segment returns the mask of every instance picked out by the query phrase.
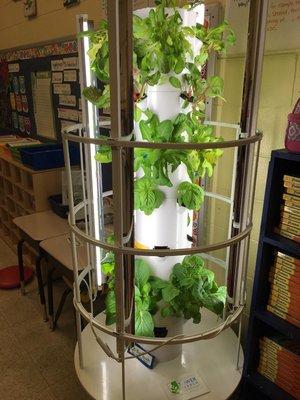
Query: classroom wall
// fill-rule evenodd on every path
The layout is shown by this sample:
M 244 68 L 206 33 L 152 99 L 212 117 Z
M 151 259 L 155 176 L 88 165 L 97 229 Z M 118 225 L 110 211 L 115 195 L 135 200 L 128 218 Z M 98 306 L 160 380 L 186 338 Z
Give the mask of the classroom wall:
M 63 7 L 63 0 L 37 0 L 37 17 L 29 19 L 24 16 L 24 8 L 23 1 L 4 0 L 0 0 L 0 50 L 48 41 L 70 36 L 76 36 L 76 14 L 88 13 L 91 19 L 94 19 L 96 23 L 103 17 L 102 0 L 81 0 L 79 5 L 67 8 Z

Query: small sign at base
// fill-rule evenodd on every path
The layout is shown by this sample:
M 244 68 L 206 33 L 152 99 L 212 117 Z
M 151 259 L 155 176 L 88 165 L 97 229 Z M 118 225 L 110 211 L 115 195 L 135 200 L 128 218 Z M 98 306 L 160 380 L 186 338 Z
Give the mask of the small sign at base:
M 145 354 L 143 354 L 146 350 L 142 348 L 143 347 L 136 343 L 132 346 L 132 347 L 128 349 L 128 353 L 134 356 L 146 367 L 150 369 L 154 369 L 155 359 L 156 361 L 155 356 L 152 355 L 147 353 Z
M 175 377 L 169 380 L 164 382 L 164 390 L 166 394 L 168 399 L 173 400 L 190 400 L 203 395 L 210 391 L 200 376 L 196 373 L 191 372 L 191 373 Z

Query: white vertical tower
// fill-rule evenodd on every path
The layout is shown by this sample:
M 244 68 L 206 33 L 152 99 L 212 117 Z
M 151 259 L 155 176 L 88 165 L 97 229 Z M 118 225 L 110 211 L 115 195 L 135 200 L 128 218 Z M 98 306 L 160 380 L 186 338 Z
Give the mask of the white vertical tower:
M 159 208 L 155 209 L 151 215 L 146 215 L 141 211 L 137 210 L 135 213 L 135 239 L 137 244 L 143 247 L 151 249 L 157 246 L 161 247 L 176 248 L 186 248 L 192 246 L 187 237 L 191 234 L 192 222 L 188 225 L 189 210 L 177 204 L 177 187 L 183 181 L 190 181 L 185 164 L 181 164 L 173 173 L 169 172 L 169 177 L 172 183 L 173 187 L 160 186 L 157 188 L 165 194 L 165 199 L 163 203 Z M 143 109 L 149 109 L 158 116 L 160 121 L 168 119 L 174 120 L 178 114 L 187 111 L 182 109 L 182 100 L 180 96 L 181 90 L 175 88 L 169 83 L 165 83 L 161 85 L 149 86 L 146 99 L 138 105 Z M 183 256 L 171 257 L 144 257 L 151 267 L 153 275 L 164 280 L 168 279 L 174 265 L 183 261 Z M 159 311 L 154 317 L 155 327 L 166 327 L 168 331 L 168 336 L 174 336 L 182 333 L 184 320 L 179 318 L 173 317 L 162 318 Z M 200 6 L 200 15 L 196 12 L 180 9 L 179 12 L 183 21 L 184 26 L 194 26 L 198 22 L 204 22 L 204 7 Z M 159 361 L 168 361 L 173 359 L 180 355 L 181 351 L 181 345 L 172 345 L 156 351 L 154 354 Z M 150 7 L 133 12 L 142 19 L 149 15 Z M 196 39 L 191 39 L 191 44 L 194 51 L 200 50 L 201 42 Z M 137 140 L 142 141 L 140 130 L 137 122 L 135 126 L 135 132 Z M 165 11 L 173 14 L 173 9 L 169 8 Z M 178 77 L 180 79 L 185 72 L 184 70 Z M 142 172 L 138 171 L 137 175 L 142 176 Z

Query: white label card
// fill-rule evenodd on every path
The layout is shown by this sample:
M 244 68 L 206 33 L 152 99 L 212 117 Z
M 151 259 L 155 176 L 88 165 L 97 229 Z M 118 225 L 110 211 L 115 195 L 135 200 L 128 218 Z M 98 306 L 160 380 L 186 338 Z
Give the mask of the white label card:
M 52 71 L 63 71 L 64 67 L 64 63 L 62 59 L 58 60 L 52 60 L 51 63 L 51 67 Z
M 170 400 L 174 399 L 179 400 L 188 400 L 196 398 L 196 397 L 204 395 L 210 391 L 200 376 L 196 373 L 190 372 L 192 373 L 179 376 L 175 376 L 175 377 L 168 380 L 164 379 L 163 387 L 168 399 Z
M 77 71 L 75 70 L 68 70 L 64 71 L 64 81 L 67 82 L 76 82 L 77 80 Z
M 62 72 L 53 72 L 52 75 L 52 83 L 56 83 L 58 84 L 62 83 L 63 79 L 63 75 Z
M 59 95 L 59 103 L 60 105 L 76 107 L 76 105 L 77 101 L 76 96 L 72 95 Z
M 70 95 L 71 93 L 71 88 L 70 84 L 53 84 L 53 93 L 55 94 L 59 94 Z
M 78 63 L 78 57 L 68 57 L 70 58 L 65 58 L 63 59 L 64 69 L 77 69 L 79 68 Z
M 78 122 L 78 110 L 74 110 L 62 108 L 58 108 L 58 118 L 64 119 L 65 120 L 69 120 Z
M 10 64 L 8 65 L 8 69 L 9 73 L 16 73 L 20 71 L 20 67 L 19 63 L 13 63 L 15 64 Z

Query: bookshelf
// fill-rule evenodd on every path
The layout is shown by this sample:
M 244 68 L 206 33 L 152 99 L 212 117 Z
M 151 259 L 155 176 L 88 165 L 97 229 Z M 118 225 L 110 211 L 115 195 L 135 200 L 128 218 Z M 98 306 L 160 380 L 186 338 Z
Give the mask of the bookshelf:
M 284 175 L 300 177 L 300 154 L 289 153 L 285 150 L 276 150 L 272 152 L 268 173 L 260 234 L 255 273 L 251 309 L 249 323 L 243 375 L 246 382 L 257 389 L 264 395 L 273 400 L 288 400 L 299 399 L 298 395 L 284 390 L 265 376 L 258 372 L 261 354 L 260 345 L 264 337 L 271 338 L 280 336 L 286 340 L 300 342 L 300 330 L 299 326 L 282 317 L 275 314 L 267 309 L 274 286 L 270 272 L 271 268 L 273 273 L 275 264 L 278 265 L 278 253 L 286 255 L 295 259 L 300 259 L 300 243 L 281 235 L 278 230 L 281 219 L 284 188 Z M 295 290 L 300 293 L 300 285 Z M 282 266 L 283 274 L 286 267 Z
M 56 169 L 37 171 L 28 168 L 21 163 L 2 153 L 0 156 L 0 236 L 16 253 L 18 241 L 20 237 L 18 229 L 13 222 L 13 218 L 46 210 L 50 208 L 48 201 L 50 195 L 61 193 L 61 173 L 62 169 Z M 35 253 L 26 243 L 24 246 L 24 258 L 27 265 L 35 265 Z

